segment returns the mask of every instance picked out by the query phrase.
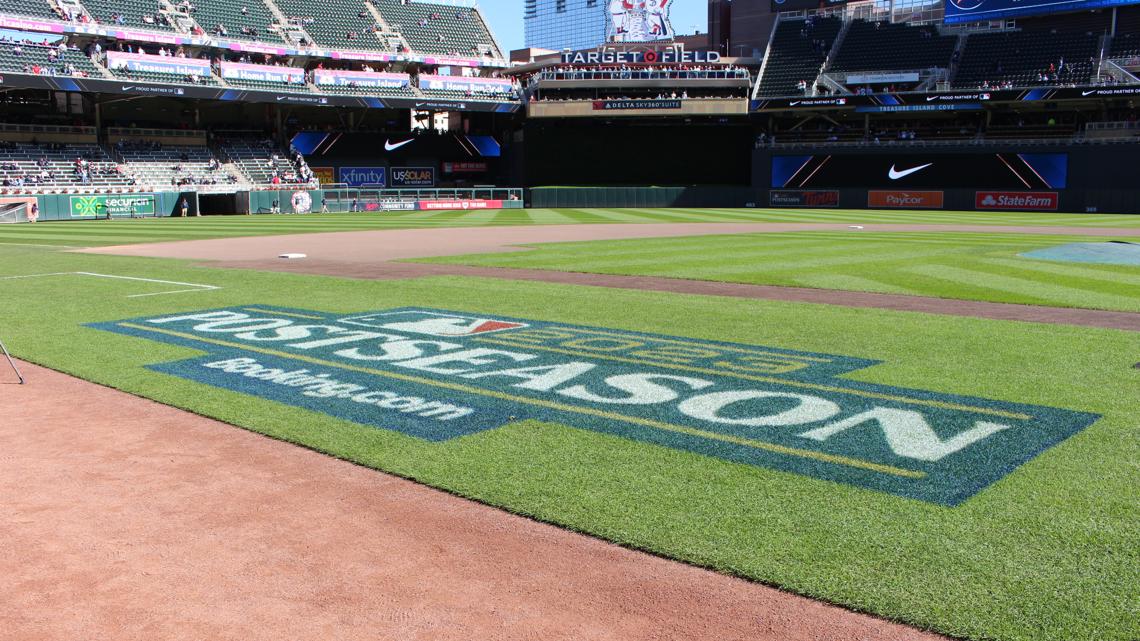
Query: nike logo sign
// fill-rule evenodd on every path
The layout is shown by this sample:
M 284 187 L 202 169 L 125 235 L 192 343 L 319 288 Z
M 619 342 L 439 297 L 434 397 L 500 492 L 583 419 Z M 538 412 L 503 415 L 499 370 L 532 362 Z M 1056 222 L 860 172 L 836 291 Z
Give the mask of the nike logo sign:
M 926 164 L 900 171 L 897 170 L 893 164 L 888 173 L 889 178 L 892 180 L 898 180 L 905 177 L 920 171 L 933 165 L 933 163 Z
M 1092 94 L 1096 93 L 1097 90 L 1092 90 L 1090 91 L 1082 91 L 1082 96 L 1088 96 Z
M 939 96 L 927 96 L 926 99 L 927 103 L 928 102 L 935 100 L 939 98 Z
M 795 106 L 801 103 L 799 102 L 801 101 L 793 101 L 789 103 L 789 106 Z
M 134 88 L 133 86 L 122 86 L 121 91 L 128 91 Z
M 394 144 L 390 142 L 390 139 L 387 139 L 384 146 L 385 150 L 390 152 L 398 149 L 415 141 L 411 139 L 405 141 Z

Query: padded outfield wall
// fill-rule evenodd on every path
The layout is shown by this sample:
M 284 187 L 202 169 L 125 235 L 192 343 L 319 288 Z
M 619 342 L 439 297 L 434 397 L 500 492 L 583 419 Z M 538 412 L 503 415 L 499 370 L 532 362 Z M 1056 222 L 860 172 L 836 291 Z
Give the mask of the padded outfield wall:
M 1020 146 L 983 146 L 943 147 L 898 146 L 875 148 L 801 147 L 789 149 L 758 149 L 753 152 L 752 184 L 769 192 L 764 202 L 780 206 L 802 206 L 856 208 L 908 208 L 993 211 L 1011 210 L 1118 213 L 1140 213 L 1140 184 L 1135 179 L 1135 168 L 1140 146 L 1132 144 L 1092 145 L 1038 145 Z M 807 202 L 796 205 L 797 197 Z
M 55 194 L 28 196 L 0 196 L 0 204 L 7 202 L 34 202 L 38 207 L 38 221 L 66 220 L 90 220 L 112 218 L 151 217 L 163 217 L 177 215 L 180 201 L 185 196 L 193 212 L 197 202 L 195 194 L 185 194 L 178 192 L 151 192 L 147 193 Z

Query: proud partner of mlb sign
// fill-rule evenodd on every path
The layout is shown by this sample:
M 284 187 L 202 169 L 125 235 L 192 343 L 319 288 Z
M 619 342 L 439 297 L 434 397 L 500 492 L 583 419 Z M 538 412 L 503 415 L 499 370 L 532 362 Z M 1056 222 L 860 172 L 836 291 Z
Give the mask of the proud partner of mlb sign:
M 1096 421 L 1099 416 L 1076 411 L 870 384 L 844 379 L 843 375 L 878 364 L 868 359 L 422 308 L 403 308 L 344 315 L 265 306 L 210 310 L 95 324 L 90 327 L 199 349 L 204 356 L 148 366 L 155 371 L 431 441 L 444 441 L 531 419 L 600 432 L 749 465 L 765 467 L 953 506 L 1009 474 L 1017 467 Z

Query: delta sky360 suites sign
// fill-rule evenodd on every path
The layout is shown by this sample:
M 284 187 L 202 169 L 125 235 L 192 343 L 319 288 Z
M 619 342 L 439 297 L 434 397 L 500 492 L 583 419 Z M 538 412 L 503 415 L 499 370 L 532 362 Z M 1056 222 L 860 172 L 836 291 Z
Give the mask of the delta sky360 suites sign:
M 494 318 L 434 309 L 406 308 L 347 315 L 267 307 L 210 310 L 90 325 L 95 328 L 200 349 L 205 356 L 147 366 L 152 370 L 431 441 L 444 441 L 528 419 L 559 423 L 724 459 L 849 484 L 942 505 L 956 505 L 1100 418 L 1088 413 L 862 383 L 839 376 L 877 364 L 865 359 L 509 318 Z

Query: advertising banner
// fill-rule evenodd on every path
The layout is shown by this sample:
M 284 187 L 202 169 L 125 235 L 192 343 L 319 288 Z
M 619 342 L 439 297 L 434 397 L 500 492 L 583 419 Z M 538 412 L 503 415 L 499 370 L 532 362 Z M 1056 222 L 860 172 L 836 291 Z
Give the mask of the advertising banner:
M 771 0 L 771 11 L 775 13 L 787 11 L 799 11 L 812 10 L 844 5 L 849 0 Z
M 832 208 L 839 206 L 840 191 L 825 191 L 774 190 L 769 193 L 769 204 L 774 207 L 799 207 Z
M 448 174 L 459 173 L 483 173 L 489 170 L 486 162 L 445 162 L 443 165 L 443 172 Z
M 366 87 L 371 88 L 394 89 L 406 88 L 410 86 L 410 76 L 406 74 L 388 73 L 377 73 L 357 71 L 314 70 L 314 83 L 319 86 L 324 85 Z
M 868 207 L 875 208 L 933 209 L 941 209 L 944 205 L 944 192 L 940 191 L 868 191 Z
M 985 210 L 1023 210 L 1056 211 L 1059 206 L 1059 194 L 1055 192 L 1004 192 L 978 191 L 975 198 L 975 208 Z
M 990 20 L 1001 18 L 1078 11 L 1087 11 L 1099 8 L 1137 3 L 1135 0 L 972 0 L 945 0 L 945 23 L 949 24 Z
M 391 187 L 395 188 L 404 187 L 434 187 L 436 183 L 436 171 L 434 167 L 393 167 L 391 170 Z
M 209 61 L 190 58 L 182 58 L 111 51 L 106 54 L 109 68 L 116 70 L 121 70 L 182 75 L 211 76 L 211 65 Z
M 463 200 L 433 200 L 419 201 L 418 208 L 425 211 L 452 210 L 478 210 L 499 209 L 503 209 L 503 200 L 470 199 Z
M 902 73 L 870 73 L 848 74 L 846 80 L 848 84 L 872 84 L 904 82 L 916 82 L 920 79 L 918 72 L 904 72 Z
M 293 84 L 305 84 L 305 73 L 303 69 L 292 67 L 259 65 L 240 63 L 222 62 L 220 66 L 222 78 L 230 79 L 288 83 Z
M 509 94 L 513 92 L 513 84 L 509 79 L 489 78 L 478 78 L 458 76 L 450 76 L 428 75 L 420 74 L 419 79 L 419 88 L 427 90 L 435 90 L 458 91 L 476 93 Z
M 134 194 L 130 195 L 108 195 L 70 196 L 70 214 L 72 218 L 93 218 L 110 216 L 114 217 L 151 216 L 155 215 L 155 198 L 153 194 Z
M 387 167 L 340 167 L 339 172 L 339 178 L 338 182 L 353 186 L 372 185 L 387 186 Z
M 772 187 L 778 189 L 824 189 L 865 188 L 891 190 L 989 189 L 994 190 L 1050 190 L 1065 189 L 1067 182 L 1068 155 L 1063 153 L 948 153 L 932 151 L 917 153 L 909 149 L 903 152 L 874 152 L 850 154 L 777 155 L 772 157 Z
M 332 167 L 309 167 L 315 177 L 318 179 L 321 184 L 330 184 L 338 182 L 336 178 L 336 170 Z
M 682 100 L 605 100 L 605 101 L 593 101 L 593 110 L 597 111 L 616 110 L 673 110 L 682 108 Z

